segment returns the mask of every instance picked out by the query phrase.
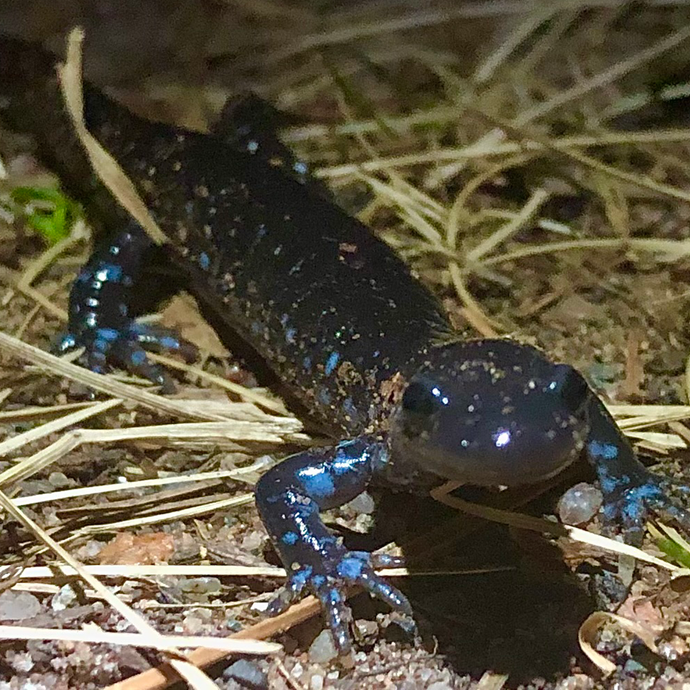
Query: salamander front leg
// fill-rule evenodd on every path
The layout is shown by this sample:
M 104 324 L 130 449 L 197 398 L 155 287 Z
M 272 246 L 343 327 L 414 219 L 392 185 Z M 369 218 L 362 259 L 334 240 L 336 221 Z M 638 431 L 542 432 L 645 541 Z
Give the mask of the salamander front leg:
M 169 329 L 137 323 L 130 315 L 130 305 L 135 282 L 141 270 L 142 259 L 152 243 L 142 228 L 133 222 L 107 244 L 97 247 L 75 281 L 70 292 L 68 333 L 62 336 L 55 349 L 60 354 L 82 346 L 85 351 L 81 362 L 92 371 L 104 373 L 114 365 L 118 365 L 159 385 L 165 393 L 174 390 L 174 384 L 164 369 L 148 359 L 146 351 L 179 353 L 186 361 L 193 361 L 197 354 L 196 348 Z
M 378 439 L 362 437 L 351 441 L 343 442 L 334 447 L 314 449 L 289 457 L 261 477 L 256 487 L 256 500 L 262 520 L 288 572 L 287 585 L 269 607 L 270 614 L 277 614 L 308 593 L 314 594 L 319 600 L 338 649 L 342 653 L 348 652 L 351 646 L 349 626 L 353 617 L 345 602 L 347 586 L 358 585 L 404 615 L 409 624 L 408 628 L 413 632 L 412 610 L 405 596 L 375 573 L 375 568 L 396 565 L 399 561 L 390 557 L 375 557 L 368 553 L 347 551 L 342 544 L 323 524 L 319 511 L 343 505 L 365 490 L 372 477 L 386 461 L 386 448 Z
M 590 434 L 586 446 L 589 459 L 597 473 L 604 496 L 602 511 L 607 527 L 619 527 L 628 543 L 641 544 L 648 515 L 653 513 L 664 519 L 676 522 L 690 533 L 690 514 L 672 495 L 673 491 L 686 494 L 690 493 L 690 487 L 648 471 L 637 458 L 633 449 L 601 402 L 593 396 L 589 411 L 590 423 Z

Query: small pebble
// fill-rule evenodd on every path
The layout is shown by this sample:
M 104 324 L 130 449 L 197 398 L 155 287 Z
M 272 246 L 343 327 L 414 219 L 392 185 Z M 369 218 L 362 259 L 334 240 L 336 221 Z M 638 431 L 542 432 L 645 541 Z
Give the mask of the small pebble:
M 374 499 L 368 492 L 363 492 L 353 499 L 348 505 L 354 512 L 369 515 L 375 512 L 376 506 Z
M 204 598 L 213 595 L 219 594 L 222 590 L 222 586 L 220 580 L 215 577 L 199 577 L 197 578 L 191 578 L 180 580 L 179 587 L 181 591 L 198 598 Z
M 62 611 L 66 609 L 77 599 L 77 595 L 71 585 L 67 584 L 60 588 L 58 592 L 51 598 L 51 608 L 55 611 Z
M 592 679 L 584 674 L 575 674 L 562 680 L 557 686 L 557 690 L 590 690 L 594 687 L 594 683 Z
M 33 595 L 27 592 L 16 592 L 9 590 L 0 595 L 0 620 L 7 621 L 18 621 L 23 620 L 37 616 L 41 612 L 42 608 L 40 601 Z
M 224 671 L 223 676 L 227 679 L 232 679 L 243 687 L 252 690 L 264 690 L 268 688 L 268 678 L 265 672 L 262 671 L 255 662 L 245 659 L 241 659 L 235 662 Z
M 560 520 L 565 524 L 576 525 L 586 523 L 594 517 L 601 507 L 603 500 L 601 492 L 591 484 L 582 482 L 577 484 L 564 493 L 558 503 L 558 512 Z
M 196 608 L 185 615 L 182 624 L 183 630 L 189 635 L 201 634 L 206 626 L 212 618 L 212 612 L 207 609 L 202 609 Z
M 13 669 L 19 673 L 28 673 L 34 668 L 34 661 L 28 652 L 18 652 L 12 656 L 10 662 Z
M 308 651 L 310 661 L 317 663 L 327 663 L 337 658 L 338 654 L 334 644 L 332 633 L 324 628 L 314 640 Z
M 324 676 L 316 674 L 311 677 L 309 686 L 309 690 L 323 690 L 324 684 Z
M 64 473 L 60 472 L 51 472 L 48 479 L 51 485 L 57 489 L 65 489 L 72 486 L 76 483 L 67 477 Z
M 357 634 L 359 640 L 367 640 L 378 635 L 379 631 L 379 624 L 375 621 L 363 619 L 357 619 L 354 624 Z
M 241 548 L 243 552 L 258 552 L 262 547 L 264 543 L 264 537 L 259 531 L 254 531 L 243 537 L 241 544 Z

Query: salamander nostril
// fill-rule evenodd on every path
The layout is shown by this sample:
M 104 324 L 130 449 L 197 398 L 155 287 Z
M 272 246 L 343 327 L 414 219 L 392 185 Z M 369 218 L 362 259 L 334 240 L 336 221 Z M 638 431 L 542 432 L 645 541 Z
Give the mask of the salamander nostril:
M 579 413 L 583 409 L 590 397 L 591 393 L 589 386 L 581 374 L 571 366 L 563 364 L 559 364 L 555 366 L 555 374 L 548 388 L 560 396 L 567 408 L 572 413 Z

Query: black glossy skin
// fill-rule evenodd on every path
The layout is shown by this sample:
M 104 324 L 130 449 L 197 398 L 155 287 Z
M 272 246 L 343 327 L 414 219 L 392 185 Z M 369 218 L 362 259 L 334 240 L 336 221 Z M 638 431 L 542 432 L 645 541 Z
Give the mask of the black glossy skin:
M 322 425 L 350 434 L 362 432 L 380 415 L 382 402 L 375 392 L 394 375 L 408 370 L 412 358 L 449 327 L 435 299 L 410 274 L 405 264 L 366 228 L 316 191 L 258 156 L 236 149 L 217 137 L 186 132 L 136 119 L 92 89 L 86 99 L 86 119 L 92 131 L 136 184 L 158 224 L 171 239 L 171 258 L 189 274 L 196 294 L 257 351 Z
M 409 491 L 425 490 L 450 479 L 486 485 L 531 483 L 553 476 L 585 452 L 602 484 L 606 520 L 621 525 L 628 537 L 639 540 L 649 508 L 690 527 L 690 516 L 668 498 L 668 482 L 647 472 L 610 416 L 579 374 L 569 366 L 552 363 L 537 349 L 504 339 L 449 343 L 450 327 L 433 295 L 412 277 L 405 264 L 361 224 L 338 208 L 266 127 L 246 116 L 255 106 L 227 112 L 216 135 L 195 134 L 141 120 L 90 88 L 86 100 L 87 125 L 128 173 L 171 243 L 170 259 L 189 276 L 196 294 L 258 351 L 293 394 L 339 441 L 331 447 L 310 450 L 288 458 L 264 475 L 255 487 L 260 515 L 288 571 L 288 585 L 270 607 L 276 613 L 309 591 L 318 595 L 339 649 L 348 650 L 350 613 L 345 603 L 344 586 L 357 583 L 410 618 L 413 611 L 403 595 L 374 573 L 375 566 L 394 564 L 394 560 L 346 550 L 321 521 L 320 511 L 348 502 L 374 482 Z M 141 261 L 138 251 L 150 244 L 139 227 L 126 220 L 90 176 L 61 110 L 37 105 L 59 102 L 51 75 L 51 60 L 34 48 L 0 38 L 0 96 L 6 96 L 5 118 L 36 136 L 54 167 L 86 203 L 94 219 L 121 231 L 104 248 L 98 249 L 74 286 L 70 308 L 70 333 L 62 344 L 86 346 L 88 365 L 100 371 L 114 361 L 168 386 L 167 374 L 147 364 L 141 345 L 188 352 L 187 346 L 169 333 L 144 332 L 128 317 L 128 301 Z

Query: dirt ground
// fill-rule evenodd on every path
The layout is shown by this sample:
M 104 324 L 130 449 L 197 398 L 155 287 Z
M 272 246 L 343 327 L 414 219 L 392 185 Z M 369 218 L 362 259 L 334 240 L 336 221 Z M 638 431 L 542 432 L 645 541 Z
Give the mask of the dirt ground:
M 621 3 L 443 2 L 201 2 L 98 3 L 0 0 L 0 31 L 42 40 L 54 49 L 74 22 L 86 26 L 86 74 L 140 113 L 195 128 L 207 127 L 227 96 L 252 90 L 291 114 L 283 135 L 340 200 L 400 252 L 442 299 L 458 328 L 469 336 L 506 335 L 541 346 L 555 359 L 575 365 L 626 425 L 626 429 L 661 472 L 682 477 L 688 454 L 690 263 L 690 7 L 680 1 Z M 54 539 L 82 564 L 120 566 L 116 575 L 97 574 L 100 581 L 161 633 L 226 638 L 242 631 L 283 644 L 278 654 L 233 657 L 208 670 L 220 688 L 344 689 L 690 688 L 690 601 L 682 572 L 634 560 L 584 543 L 471 519 L 429 499 L 381 497 L 380 513 L 415 574 L 395 578 L 417 612 L 422 637 L 411 641 L 383 607 L 358 594 L 352 599 L 358 642 L 353 658 L 338 661 L 313 604 L 268 625 L 262 611 L 282 579 L 251 497 L 251 485 L 272 461 L 316 439 L 273 393 L 258 386 L 263 377 L 224 348 L 186 297 L 163 306 L 161 319 L 198 344 L 204 356 L 196 367 L 175 369 L 180 388 L 167 407 L 140 381 L 118 375 L 127 387 L 102 390 L 90 400 L 88 380 L 39 360 L 22 342 L 47 351 L 63 327 L 69 285 L 90 247 L 89 227 L 63 196 L 34 194 L 60 182 L 35 158 L 30 138 L 0 129 L 0 331 L 19 345 L 0 345 L 0 488 L 39 528 L 37 532 L 8 510 L 0 537 L 0 625 L 28 629 L 82 630 L 89 634 L 126 631 L 127 624 L 90 582 L 33 569 L 60 561 L 38 534 Z M 144 672 L 164 659 L 155 649 L 69 640 L 27 639 L 0 642 L 0 690 L 104 687 L 130 679 L 120 690 L 157 687 Z M 563 489 L 589 476 L 585 467 L 535 497 L 469 490 L 465 498 L 551 517 Z M 366 496 L 330 514 L 328 521 L 354 543 L 375 547 L 363 534 L 374 524 L 374 503 Z M 676 566 L 690 567 L 687 545 L 654 524 L 643 550 Z M 66 208 L 65 237 L 52 244 L 36 229 L 38 216 L 57 226 Z M 609 673 L 585 654 L 577 634 L 614 665 Z M 582 627 L 600 609 L 614 611 L 630 625 L 607 619 Z M 22 186 L 35 190 L 31 201 L 13 191 Z M 188 575 L 172 566 L 200 566 Z M 151 480 L 125 490 L 123 482 Z

